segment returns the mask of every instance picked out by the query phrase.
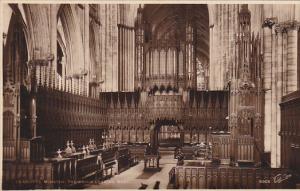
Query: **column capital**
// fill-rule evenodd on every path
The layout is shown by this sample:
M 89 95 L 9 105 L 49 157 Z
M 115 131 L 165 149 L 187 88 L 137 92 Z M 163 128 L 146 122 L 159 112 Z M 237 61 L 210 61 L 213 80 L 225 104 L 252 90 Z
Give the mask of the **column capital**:
M 273 25 L 277 23 L 278 21 L 279 20 L 275 17 L 271 17 L 273 18 L 265 18 L 265 20 L 263 22 L 262 26 L 263 28 L 268 27 L 270 29 L 272 29 Z
M 287 21 L 286 21 L 279 23 L 275 25 L 275 32 L 278 33 L 286 33 L 291 30 L 295 30 L 298 31 L 300 27 L 300 22 L 296 20 L 289 20 Z

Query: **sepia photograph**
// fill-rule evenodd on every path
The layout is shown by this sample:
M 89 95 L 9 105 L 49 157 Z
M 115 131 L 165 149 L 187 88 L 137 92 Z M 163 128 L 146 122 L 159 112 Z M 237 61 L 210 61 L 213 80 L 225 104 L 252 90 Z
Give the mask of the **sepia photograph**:
M 0 1 L 0 20 L 2 36 L 1 63 L 1 126 L 0 136 L 2 140 L 1 153 L 1 190 L 68 189 L 272 189 L 300 189 L 300 3 L 295 1 L 284 2 L 218 1 L 212 3 L 205 1 L 105 1 L 80 2 L 26 1 Z

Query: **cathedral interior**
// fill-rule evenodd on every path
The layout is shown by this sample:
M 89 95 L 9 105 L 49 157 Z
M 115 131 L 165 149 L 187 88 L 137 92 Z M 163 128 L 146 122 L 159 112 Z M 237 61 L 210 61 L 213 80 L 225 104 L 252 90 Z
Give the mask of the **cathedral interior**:
M 107 189 L 125 188 L 130 189 L 224 189 L 228 188 L 251 189 L 263 189 L 300 188 L 300 4 L 107 4 L 2 4 L 3 42 L 2 56 L 3 92 L 2 117 L 3 121 L 2 170 L 2 189 L 70 189 L 74 188 Z

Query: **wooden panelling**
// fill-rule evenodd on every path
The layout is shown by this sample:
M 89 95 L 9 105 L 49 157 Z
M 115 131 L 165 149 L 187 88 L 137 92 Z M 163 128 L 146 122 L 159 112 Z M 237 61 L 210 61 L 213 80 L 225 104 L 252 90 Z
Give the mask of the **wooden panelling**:
M 295 186 L 293 178 L 294 178 L 295 174 L 291 174 L 291 172 L 286 169 L 272 169 L 250 168 L 219 167 L 202 167 L 180 166 L 176 166 L 175 169 L 175 176 L 173 184 L 175 188 L 189 188 L 198 189 L 202 188 L 208 189 L 212 188 L 219 189 L 231 189 L 236 188 L 240 189 L 273 188 L 277 189 L 282 188 L 294 188 Z M 275 180 L 277 176 L 288 177 L 287 179 L 280 181 L 276 182 Z
M 91 151 L 92 154 L 84 156 L 84 153 L 75 153 L 61 159 L 53 158 L 46 161 L 37 163 L 37 162 L 20 163 L 10 162 L 5 162 L 3 166 L 3 189 L 21 189 L 65 188 L 85 182 L 86 183 L 96 178 L 100 180 L 123 171 L 132 166 L 136 162 L 134 159 L 134 154 L 131 154 L 128 148 L 124 147 L 114 148 L 106 150 L 99 149 Z
M 300 159 L 299 161 L 300 155 L 300 114 L 300 89 L 283 97 L 280 105 L 281 109 L 281 129 L 280 133 L 281 139 L 281 164 L 283 167 L 292 169 L 299 173 L 300 173 Z
M 76 147 L 88 144 L 89 139 L 92 137 L 97 145 L 103 144 L 102 135 L 103 130 L 108 128 L 106 116 L 106 109 L 105 100 L 101 100 L 83 96 L 75 95 L 70 93 L 44 87 L 38 87 L 36 98 L 37 102 L 37 134 L 44 137 L 45 141 L 46 153 L 49 154 L 55 151 L 59 148 L 64 148 L 67 141 L 72 139 Z

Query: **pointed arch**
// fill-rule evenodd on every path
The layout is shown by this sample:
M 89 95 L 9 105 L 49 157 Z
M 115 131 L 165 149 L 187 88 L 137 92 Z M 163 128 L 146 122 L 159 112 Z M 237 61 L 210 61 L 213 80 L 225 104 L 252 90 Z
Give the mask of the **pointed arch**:
M 67 58 L 66 62 L 67 68 L 66 66 L 67 74 L 68 75 L 72 75 L 76 73 L 80 73 L 82 71 L 80 71 L 84 62 L 84 58 L 83 51 L 83 44 L 80 32 L 80 30 L 78 22 L 76 22 L 76 12 L 74 6 L 75 5 L 63 4 L 58 8 L 57 17 L 58 21 L 61 20 L 63 30 L 66 42 L 66 58 Z
M 5 56 L 3 57 L 4 75 L 4 81 L 10 81 L 13 83 L 19 82 L 22 84 L 24 84 L 28 75 L 28 69 L 27 62 L 29 58 L 28 47 L 28 32 L 27 27 L 18 7 L 14 5 L 10 5 L 5 8 L 10 9 L 11 13 L 10 18 L 7 20 L 9 23 L 6 30 L 7 34 L 5 41 L 3 52 Z

